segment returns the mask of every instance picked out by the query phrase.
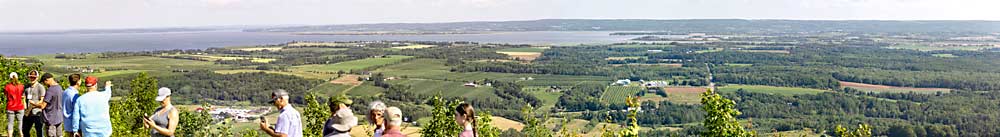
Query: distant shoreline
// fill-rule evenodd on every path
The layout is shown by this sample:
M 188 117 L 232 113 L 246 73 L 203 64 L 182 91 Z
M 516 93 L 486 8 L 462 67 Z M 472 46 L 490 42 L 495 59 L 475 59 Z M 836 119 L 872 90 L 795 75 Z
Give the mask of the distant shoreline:
M 466 32 L 462 31 L 456 32 L 404 32 L 382 31 L 373 31 L 371 32 L 294 32 L 288 33 L 294 35 L 452 35 L 475 34 L 487 34 L 498 33 L 496 32 L 483 32 L 479 31 L 473 32 Z

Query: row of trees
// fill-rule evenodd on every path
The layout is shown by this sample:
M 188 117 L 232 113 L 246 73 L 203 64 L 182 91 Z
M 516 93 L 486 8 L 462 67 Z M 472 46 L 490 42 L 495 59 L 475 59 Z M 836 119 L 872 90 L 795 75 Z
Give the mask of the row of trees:
M 323 81 L 303 78 L 289 75 L 272 74 L 260 72 L 252 73 L 221 74 L 208 71 L 192 71 L 194 72 L 185 73 L 178 75 L 170 75 L 162 77 L 160 85 L 174 89 L 176 97 L 182 98 L 190 103 L 195 104 L 208 103 L 214 101 L 249 101 L 256 104 L 260 104 L 270 100 L 269 90 L 282 89 L 290 92 L 292 96 L 291 103 L 304 104 L 303 97 L 308 90 L 317 85 L 323 83 Z

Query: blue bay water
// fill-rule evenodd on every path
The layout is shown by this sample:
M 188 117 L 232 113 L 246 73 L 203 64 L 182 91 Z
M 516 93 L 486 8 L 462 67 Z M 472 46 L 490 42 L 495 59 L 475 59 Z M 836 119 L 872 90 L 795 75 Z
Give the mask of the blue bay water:
M 560 45 L 583 43 L 610 43 L 627 41 L 631 36 L 610 36 L 608 32 L 584 31 L 564 31 L 554 32 L 550 31 L 530 32 L 505 32 L 482 34 L 430 35 L 295 35 L 284 33 L 251 32 L 229 31 L 210 31 L 208 32 L 188 32 L 99 34 L 0 34 L 0 54 L 7 55 L 16 55 L 20 56 L 45 54 L 117 51 L 141 51 L 183 49 L 204 49 L 212 47 L 243 46 L 256 45 L 279 44 L 294 41 L 363 41 L 386 40 L 431 41 L 466 41 L 490 43 L 543 44 L 555 44 Z

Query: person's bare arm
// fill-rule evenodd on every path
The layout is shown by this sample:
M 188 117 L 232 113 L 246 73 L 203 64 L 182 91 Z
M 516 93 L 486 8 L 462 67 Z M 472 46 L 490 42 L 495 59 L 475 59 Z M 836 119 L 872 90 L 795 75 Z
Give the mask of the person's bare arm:
M 170 113 L 167 118 L 170 120 L 168 126 L 166 127 L 160 127 L 155 125 L 150 125 L 151 128 L 158 131 L 159 134 L 167 136 L 174 136 L 175 131 L 179 121 L 179 114 L 177 110 L 173 110 L 175 111 L 167 112 Z
M 287 134 L 282 133 L 278 133 L 274 131 L 275 130 L 269 127 L 268 128 L 267 120 L 265 117 L 261 117 L 260 128 L 267 134 L 273 137 L 287 137 Z

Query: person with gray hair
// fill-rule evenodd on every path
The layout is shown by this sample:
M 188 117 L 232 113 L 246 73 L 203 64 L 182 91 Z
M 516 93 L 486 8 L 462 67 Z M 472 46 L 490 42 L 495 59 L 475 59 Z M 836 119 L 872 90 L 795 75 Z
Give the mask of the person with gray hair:
M 396 107 L 390 107 L 386 109 L 385 114 L 385 118 L 386 126 L 385 131 L 382 137 L 404 137 L 407 135 L 402 134 L 401 131 L 401 126 L 403 122 L 402 114 L 400 109 Z
M 374 101 L 369 104 L 369 114 L 367 115 L 367 119 L 370 125 L 371 124 L 374 128 L 374 137 L 381 137 L 385 129 L 384 111 L 385 111 L 387 107 L 383 102 L 379 101 Z
M 266 117 L 261 117 L 261 121 L 259 125 L 261 130 L 262 130 L 267 134 L 274 137 L 303 137 L 301 118 L 299 112 L 293 108 L 289 102 L 289 93 L 282 89 L 278 89 L 272 93 L 271 97 L 274 100 L 269 102 L 279 109 L 280 113 L 277 120 L 274 128 L 269 127 Z

